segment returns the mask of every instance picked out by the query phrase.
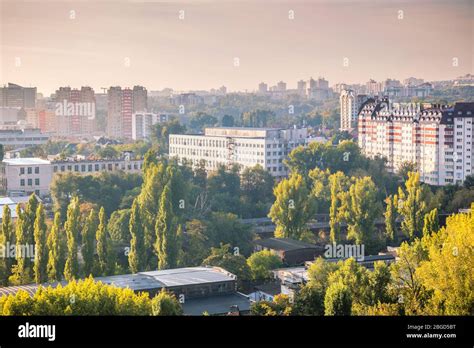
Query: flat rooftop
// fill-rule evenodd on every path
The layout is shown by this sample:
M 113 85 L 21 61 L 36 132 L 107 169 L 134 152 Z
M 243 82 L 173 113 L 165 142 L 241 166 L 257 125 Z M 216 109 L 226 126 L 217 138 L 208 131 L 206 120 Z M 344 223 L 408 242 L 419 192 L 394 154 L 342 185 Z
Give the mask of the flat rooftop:
M 127 287 L 136 291 L 153 289 L 168 288 L 182 286 L 231 281 L 235 280 L 236 276 L 218 267 L 190 267 L 184 268 L 143 272 L 135 274 L 120 275 L 104 277 L 98 277 L 94 279 L 110 285 L 124 288 Z
M 234 281 L 236 276 L 219 267 L 189 267 L 187 268 L 181 268 L 143 272 L 132 274 L 118 275 L 102 277 L 95 277 L 94 280 L 99 281 L 105 284 L 123 288 L 129 288 L 135 291 L 143 291 L 182 286 L 221 282 Z M 19 286 L 0 287 L 0 295 L 10 294 L 14 294 L 21 289 L 27 290 L 31 295 L 35 293 L 38 288 L 37 284 L 29 284 L 31 285 Z M 44 284 L 41 286 L 56 286 L 56 284 Z
M 288 238 L 269 238 L 265 239 L 256 240 L 255 243 L 256 244 L 266 248 L 274 250 L 287 251 L 306 249 L 318 249 L 323 247 L 312 244 Z
M 246 312 L 250 310 L 250 301 L 248 297 L 239 293 L 234 293 L 230 294 L 220 295 L 202 298 L 188 299 L 182 304 L 184 315 L 201 316 L 205 311 L 210 315 L 224 315 L 228 313 L 232 306 L 236 306 L 240 309 L 238 310 Z
M 282 129 L 278 128 L 263 128 L 241 127 L 223 127 L 221 128 L 205 128 L 204 135 L 207 136 L 233 137 L 254 138 L 265 138 L 269 136 L 269 134 L 278 134 L 276 133 Z
M 13 218 L 17 218 L 16 208 L 18 204 L 26 204 L 28 201 L 30 197 L 28 196 L 20 196 L 16 197 L 0 197 L 0 221 L 3 217 L 3 206 L 8 205 L 11 211 L 11 217 Z M 42 201 L 38 196 L 37 199 L 40 203 Z
M 50 161 L 39 158 L 13 158 L 11 159 L 5 159 L 4 158 L 3 163 L 11 165 L 41 165 L 50 164 Z

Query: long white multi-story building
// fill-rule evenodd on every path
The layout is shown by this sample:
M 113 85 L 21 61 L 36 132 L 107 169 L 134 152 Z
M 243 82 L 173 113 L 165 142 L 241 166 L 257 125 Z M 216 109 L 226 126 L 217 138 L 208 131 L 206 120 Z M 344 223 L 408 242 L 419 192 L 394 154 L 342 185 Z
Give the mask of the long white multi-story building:
M 177 157 L 180 163 L 186 162 L 197 166 L 204 159 L 207 171 L 215 170 L 222 165 L 227 166 L 233 164 L 239 164 L 243 168 L 260 165 L 276 177 L 285 177 L 288 173 L 287 169 L 282 162 L 294 148 L 308 143 L 307 128 L 278 129 L 262 128 L 248 128 L 230 127 L 228 128 L 206 128 L 204 135 L 195 135 L 173 134 L 169 135 L 169 157 Z
M 370 157 L 380 156 L 386 158 L 388 169 L 393 172 L 397 172 L 403 162 L 411 162 L 415 164 L 423 182 L 438 186 L 461 183 L 474 172 L 474 162 L 472 157 L 474 150 L 474 103 L 457 103 L 453 106 L 425 104 L 410 104 L 392 103 L 386 98 L 379 99 L 369 99 L 362 107 L 359 113 L 358 126 L 358 141 L 363 153 Z

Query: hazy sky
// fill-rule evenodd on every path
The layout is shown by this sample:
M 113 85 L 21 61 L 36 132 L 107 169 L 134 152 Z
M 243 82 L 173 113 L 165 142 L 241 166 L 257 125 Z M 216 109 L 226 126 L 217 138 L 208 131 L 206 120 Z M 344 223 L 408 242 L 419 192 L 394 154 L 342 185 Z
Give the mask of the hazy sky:
M 474 58 L 474 0 L 322 0 L 292 1 L 248 0 L 133 1 L 119 0 L 97 1 L 1 0 L 1 42 L 0 83 L 12 82 L 28 86 L 37 86 L 39 91 L 48 94 L 60 86 L 78 87 L 88 85 L 99 91 L 101 87 L 143 85 L 151 91 L 168 87 L 178 90 L 215 88 L 225 85 L 230 90 L 254 90 L 262 80 L 272 86 L 280 80 L 287 82 L 288 88 L 296 88 L 296 80 L 324 76 L 332 85 L 339 82 L 365 82 L 370 78 L 381 80 L 389 77 L 401 79 L 412 76 L 433 80 L 448 79 L 473 72 Z M 453 58 L 458 58 L 459 66 L 453 67 Z M 184 19 L 179 19 L 179 10 L 184 10 Z M 289 19 L 289 10 L 294 11 L 294 20 Z M 240 66 L 234 66 L 234 58 L 239 58 Z M 346 56 L 349 64 L 346 68 L 343 63 Z

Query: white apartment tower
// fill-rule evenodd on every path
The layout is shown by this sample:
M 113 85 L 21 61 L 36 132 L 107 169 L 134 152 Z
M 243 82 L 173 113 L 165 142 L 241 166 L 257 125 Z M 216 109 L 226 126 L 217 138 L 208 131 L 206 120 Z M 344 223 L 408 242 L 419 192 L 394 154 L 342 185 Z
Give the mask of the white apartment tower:
M 197 166 L 201 160 L 205 161 L 206 170 L 210 171 L 215 170 L 222 165 L 227 166 L 238 163 L 242 168 L 252 167 L 258 164 L 267 170 L 275 177 L 285 177 L 288 173 L 287 169 L 282 162 L 294 148 L 307 143 L 307 128 L 280 129 L 228 127 L 230 128 L 206 128 L 204 135 L 193 135 L 171 134 L 169 138 L 169 156 L 178 158 L 179 163 L 188 163 Z
M 152 131 L 152 126 L 156 124 L 165 122 L 169 120 L 169 115 L 165 114 L 160 114 L 145 112 L 137 112 L 132 115 L 132 140 L 141 140 L 150 138 Z
M 353 90 L 347 90 L 345 89 L 341 91 L 340 98 L 340 131 L 346 131 L 351 132 L 357 128 L 358 111 L 360 107 L 367 99 L 366 95 L 356 95 Z

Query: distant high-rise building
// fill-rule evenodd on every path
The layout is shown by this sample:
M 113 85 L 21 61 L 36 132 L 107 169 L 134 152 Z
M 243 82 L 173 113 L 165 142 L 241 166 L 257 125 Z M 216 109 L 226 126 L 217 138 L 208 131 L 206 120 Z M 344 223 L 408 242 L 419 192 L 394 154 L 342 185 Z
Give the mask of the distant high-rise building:
M 280 91 L 286 91 L 286 83 L 282 81 L 281 81 L 277 83 L 277 90 Z
M 110 137 L 131 139 L 133 126 L 132 123 L 132 116 L 134 112 L 143 112 L 147 110 L 147 90 L 141 86 L 134 86 L 133 89 L 117 87 L 110 87 L 108 91 L 108 105 L 107 128 L 107 133 Z
M 323 78 L 319 76 L 318 80 L 314 80 L 312 77 L 309 82 L 308 95 L 309 98 L 317 100 L 325 100 L 329 98 L 330 93 L 329 86 L 329 82 Z
M 307 85 L 306 81 L 302 80 L 301 80 L 297 82 L 297 88 L 298 94 L 302 95 L 302 96 L 306 95 L 306 85 Z
M 56 133 L 57 135 L 57 118 L 54 109 L 51 109 L 45 108 L 38 111 L 38 126 L 43 133 Z
M 340 94 L 344 90 L 352 89 L 346 84 L 344 83 L 339 83 L 334 85 L 333 84 L 333 88 L 332 86 L 334 92 Z
M 424 80 L 422 79 L 411 77 L 409 77 L 403 81 L 403 84 L 406 86 L 416 86 L 420 85 L 424 83 Z
M 31 127 L 34 128 L 38 128 L 39 126 L 38 117 L 38 113 L 36 109 L 34 108 L 27 108 L 26 110 L 25 108 L 26 117 L 25 119 L 27 124 Z
M 140 86 L 134 86 L 133 89 L 133 112 L 142 112 L 147 110 L 148 106 L 147 94 L 147 90 L 144 87 Z
M 382 89 L 382 84 L 372 79 L 366 83 L 366 88 L 367 94 L 371 95 L 372 96 L 376 96 L 382 93 L 383 87 Z
M 316 86 L 321 89 L 329 89 L 329 83 L 326 79 L 319 77 L 317 81 Z
M 19 85 L 11 83 L 8 83 L 8 85 L 0 88 L 0 107 L 9 107 L 32 108 L 36 108 L 36 94 L 37 90 L 36 87 L 23 87 Z
M 367 99 L 367 95 L 356 95 L 353 90 L 342 90 L 340 97 L 340 130 L 350 132 L 357 128 L 357 123 L 358 111 L 361 106 Z
M 262 82 L 261 82 L 258 87 L 258 89 L 259 93 L 264 94 L 268 92 L 268 85 L 266 83 Z
M 73 137 L 90 136 L 95 130 L 96 121 L 95 117 L 96 113 L 95 106 L 95 95 L 94 90 L 90 87 L 81 87 L 80 90 L 69 87 L 60 87 L 55 94 L 55 109 L 57 125 L 56 130 L 58 136 Z
M 132 116 L 132 139 L 137 140 L 147 139 L 151 136 L 152 132 L 152 126 L 158 123 L 168 122 L 170 115 L 162 113 L 160 114 L 144 112 L 135 112 Z

